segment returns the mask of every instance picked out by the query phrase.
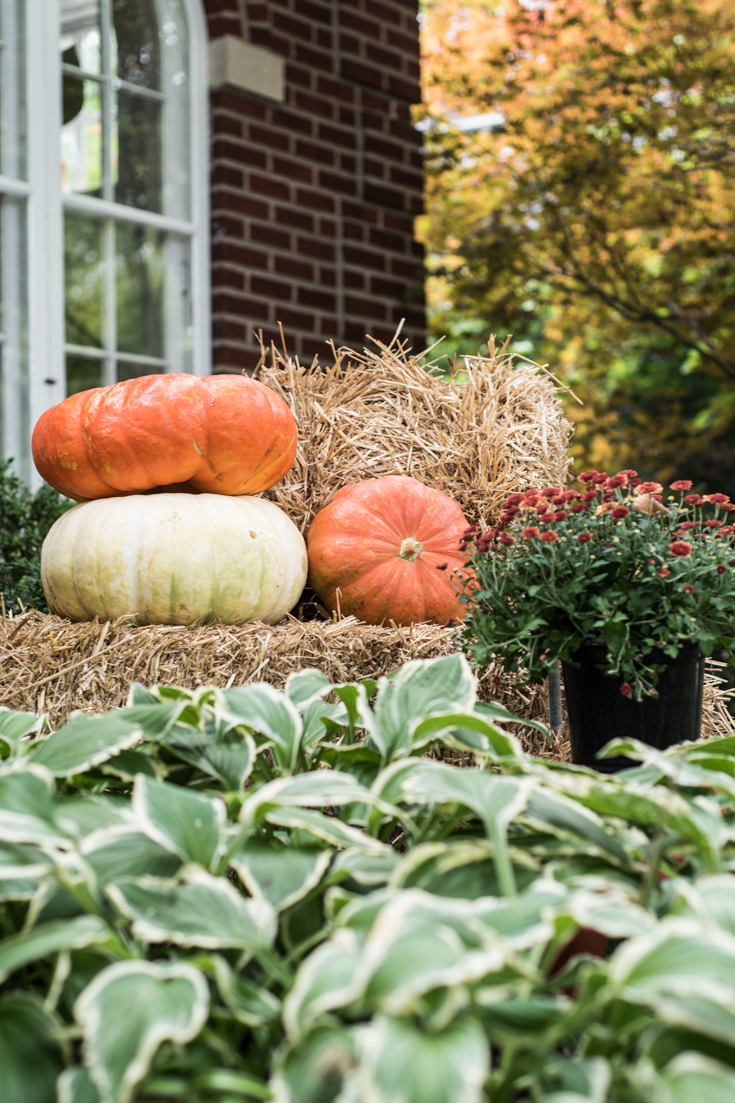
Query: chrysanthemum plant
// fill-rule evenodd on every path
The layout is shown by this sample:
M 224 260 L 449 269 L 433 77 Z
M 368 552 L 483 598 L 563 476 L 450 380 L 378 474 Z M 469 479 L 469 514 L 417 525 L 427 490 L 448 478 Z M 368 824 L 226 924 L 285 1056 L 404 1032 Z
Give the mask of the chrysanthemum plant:
M 480 668 L 495 660 L 523 681 L 541 682 L 557 659 L 571 663 L 585 641 L 601 641 L 608 646 L 606 673 L 619 678 L 621 693 L 639 700 L 645 695 L 655 696 L 659 674 L 686 642 L 697 642 L 706 656 L 722 650 L 735 653 L 735 532 L 726 515 L 735 508 L 725 494 L 692 495 L 690 481 L 674 481 L 667 496 L 659 483 L 641 481 L 631 469 L 612 475 L 590 470 L 579 477 L 580 490 L 553 488 L 510 494 L 496 528 L 482 535 L 474 526 L 465 533 L 466 573 L 460 577 L 468 612 L 458 632 L 462 648 Z

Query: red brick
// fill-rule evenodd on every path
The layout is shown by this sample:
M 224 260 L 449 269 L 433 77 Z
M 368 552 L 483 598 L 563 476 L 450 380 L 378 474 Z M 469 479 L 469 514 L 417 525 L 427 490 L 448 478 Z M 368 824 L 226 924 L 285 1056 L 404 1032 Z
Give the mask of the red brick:
M 226 184 L 239 189 L 243 189 L 244 177 L 242 172 L 229 166 L 214 163 L 210 178 L 212 187 L 214 187 L 220 184 Z
M 242 370 L 249 371 L 255 370 L 260 358 L 258 351 L 238 348 L 226 347 L 221 348 L 215 345 L 213 352 L 213 366 L 214 374 L 240 374 Z
M 290 63 L 286 65 L 285 74 L 287 86 L 295 84 L 305 88 L 311 88 L 312 80 L 312 75 L 310 70 Z
M 214 17 L 208 20 L 208 27 L 209 37 L 214 39 L 228 35 L 236 37 L 241 37 L 241 23 L 239 18 Z
M 370 158 L 365 157 L 363 161 L 364 172 L 368 175 L 379 179 L 383 179 L 384 175 L 385 166 L 383 162 Z
M 331 32 L 318 28 L 316 36 L 317 45 L 324 49 L 331 51 L 333 47 L 333 37 Z
M 351 104 L 355 102 L 356 95 L 355 90 L 352 86 L 341 81 L 335 80 L 322 75 L 317 75 L 317 91 L 331 100 L 340 100 Z
M 380 28 L 379 24 L 373 21 L 365 19 L 353 13 L 340 9 L 339 14 L 340 25 L 356 32 L 370 38 L 379 38 L 380 34 Z
M 302 357 L 316 357 L 323 358 L 329 351 L 325 341 L 311 338 L 303 338 L 301 343 Z
M 366 152 L 378 154 L 387 159 L 403 163 L 404 157 L 404 150 L 402 146 L 371 134 L 366 134 L 364 144 Z
M 333 238 L 337 236 L 337 223 L 332 220 L 320 219 L 318 230 L 321 235 Z
M 337 282 L 337 274 L 335 268 L 329 268 L 321 267 L 319 270 L 319 281 L 322 285 L 334 287 Z
M 395 167 L 391 167 L 390 172 L 390 176 L 391 182 L 416 191 L 420 194 L 423 186 L 423 177 L 419 174 Z
M 297 44 L 295 54 L 296 60 L 316 70 L 327 72 L 332 72 L 334 64 L 332 54 L 321 51 L 318 51 L 304 45 Z
M 303 134 L 312 135 L 312 125 L 310 120 L 292 112 L 287 112 L 283 110 L 275 110 L 273 114 L 273 120 L 274 124 L 288 130 Z M 298 94 L 296 98 L 298 102 L 301 94 Z
M 212 247 L 212 259 L 216 262 L 226 262 L 239 265 L 245 268 L 257 268 L 266 269 L 268 265 L 268 254 L 228 241 L 219 241 Z
M 273 167 L 274 171 L 278 176 L 294 182 L 298 181 L 307 184 L 312 184 L 314 174 L 312 168 L 302 161 L 296 161 L 279 157 L 273 157 Z
M 384 23 L 392 23 L 395 25 L 400 25 L 400 13 L 396 12 L 395 8 L 375 0 L 365 0 L 364 8 L 366 12 L 380 20 Z M 414 0 L 409 0 L 409 5 L 414 12 L 418 9 Z
M 241 194 L 239 207 L 240 212 L 254 218 L 264 219 L 268 218 L 269 209 L 267 204 L 254 199 L 246 195 Z M 216 198 L 221 194 L 219 191 L 213 197 L 212 206 L 216 211 Z
M 272 198 L 289 200 L 290 196 L 290 189 L 288 185 L 281 181 L 276 180 L 272 176 L 266 177 L 251 173 L 249 178 L 251 191 L 266 195 Z
M 354 130 L 341 129 L 331 126 L 320 124 L 318 128 L 318 136 L 320 140 L 349 149 L 355 149 L 357 145 L 357 136 Z
M 314 228 L 314 217 L 301 211 L 289 208 L 281 207 L 276 207 L 276 222 L 312 232 Z
M 218 139 L 213 144 L 212 153 L 214 158 L 235 161 L 242 164 L 266 168 L 266 155 L 260 150 L 253 149 L 240 143 Z
M 309 22 L 294 18 L 284 13 L 274 11 L 272 19 L 272 25 L 279 30 L 286 34 L 304 41 L 311 41 L 312 37 L 312 28 Z
M 257 295 L 265 296 L 272 299 L 279 299 L 283 301 L 291 301 L 291 286 L 282 282 L 261 276 L 252 276 L 250 282 L 250 292 Z
M 341 75 L 346 79 L 352 80 L 358 83 L 378 88 L 382 88 L 382 76 L 379 70 L 355 61 L 347 60 L 343 60 L 340 69 Z
M 421 266 L 416 264 L 416 262 L 407 261 L 396 258 L 391 258 L 390 263 L 390 272 L 395 275 L 411 281 L 421 279 L 423 270 Z
M 312 0 L 295 0 L 294 8 L 298 13 L 316 21 L 329 24 L 332 18 L 332 12 L 330 7 L 312 2 Z
M 370 243 L 381 248 L 395 252 L 404 253 L 406 245 L 405 237 L 399 234 L 391 233 L 379 229 L 375 227 L 371 227 L 369 231 L 369 237 Z
M 226 236 L 240 238 L 244 238 L 244 229 L 242 220 L 224 216 L 218 214 L 212 220 L 212 236 L 214 240 Z
M 392 51 L 387 50 L 373 43 L 368 43 L 366 46 L 366 54 L 369 59 L 384 67 L 399 70 L 401 65 L 401 59 L 400 55 Z
M 280 249 L 289 250 L 291 246 L 291 237 L 290 233 L 280 231 L 269 225 L 256 224 L 251 224 L 250 231 L 251 238 L 256 241 L 273 246 Z
M 218 189 L 212 196 L 212 208 L 218 214 L 221 212 L 234 212 L 238 214 L 249 215 L 251 210 L 252 201 L 245 196 L 241 192 L 233 191 L 226 191 L 222 189 Z
M 366 228 L 359 223 L 349 222 L 345 221 L 343 224 L 343 232 L 345 237 L 353 240 L 364 241 Z
M 359 315 L 371 318 L 383 320 L 387 320 L 387 308 L 385 304 L 368 298 L 358 298 L 350 296 L 345 296 L 345 308 L 348 313 L 355 315 Z
M 299 237 L 297 240 L 297 252 L 302 255 L 324 260 L 334 261 L 335 257 L 335 250 L 334 245 L 315 238 L 307 238 Z
M 214 320 L 212 328 L 215 338 L 222 340 L 244 341 L 246 336 L 246 327 L 231 320 L 220 318 Z
M 345 287 L 360 289 L 363 289 L 365 285 L 365 278 L 362 273 L 349 270 L 344 270 L 343 275 L 343 280 Z
M 355 195 L 357 188 L 356 181 L 352 178 L 345 176 L 338 176 L 333 173 L 321 170 L 318 177 L 319 184 L 322 188 L 348 195 Z
M 394 299 L 399 300 L 404 290 L 404 284 L 393 281 L 371 277 L 370 282 L 370 291 L 372 294 Z
M 269 307 L 266 303 L 230 293 L 215 292 L 213 299 L 213 310 L 214 314 L 221 313 L 235 314 L 239 316 L 246 315 L 260 319 L 267 320 Z
M 373 208 L 368 207 L 347 201 L 343 201 L 341 207 L 344 216 L 355 219 L 362 222 L 371 223 L 377 222 L 377 214 Z
M 357 37 L 350 34 L 342 33 L 339 38 L 340 48 L 343 53 L 352 54 L 358 57 L 360 56 L 361 40 Z
M 390 45 L 411 57 L 420 58 L 420 45 L 418 35 L 413 36 L 388 28 L 385 32 L 385 40 Z
M 343 248 L 343 257 L 346 262 L 366 268 L 376 269 L 383 272 L 385 268 L 385 259 L 382 254 L 367 251 L 363 249 L 359 249 L 353 246 L 345 245 Z
M 366 184 L 364 190 L 364 196 L 365 200 L 381 205 L 402 209 L 405 205 L 402 193 L 390 188 L 372 184 Z
M 313 160 L 325 164 L 333 165 L 335 159 L 333 151 L 324 147 L 316 145 L 310 142 L 298 141 L 296 144 L 296 151 L 297 155 L 309 160 Z
M 290 149 L 291 139 L 289 134 L 281 131 L 278 131 L 251 123 L 249 129 L 249 136 L 251 141 L 280 151 L 287 151 Z
M 411 238 L 413 237 L 413 221 L 410 217 L 385 211 L 383 218 L 383 224 L 387 229 L 394 230 Z
M 289 326 L 296 330 L 309 331 L 313 329 L 313 316 L 309 314 L 301 313 L 287 307 L 284 307 L 279 304 L 277 308 L 278 316 L 278 320 L 286 326 Z
M 221 108 L 232 112 L 238 115 L 259 119 L 266 119 L 266 109 L 264 105 L 249 98 L 246 93 L 236 91 L 230 88 L 223 88 L 212 91 L 211 96 L 212 108 Z
M 295 96 L 295 106 L 306 112 L 311 116 L 317 115 L 329 119 L 333 119 L 334 109 L 332 103 L 327 99 L 322 98 L 309 94 L 298 92 Z M 304 132 L 312 136 L 313 130 L 312 123 L 308 120 L 308 130 Z
M 296 203 L 300 206 L 315 210 L 330 211 L 334 211 L 334 201 L 329 195 L 325 195 L 319 192 L 309 191 L 299 188 L 296 192 Z
M 214 135 L 227 134 L 237 136 L 242 136 L 243 127 L 241 121 L 229 115 L 218 112 L 214 114 L 212 121 L 212 131 Z
M 314 268 L 312 264 L 300 261 L 291 256 L 276 255 L 274 259 L 275 269 L 277 273 L 285 276 L 289 276 L 310 282 L 314 282 Z
M 298 288 L 297 297 L 299 304 L 333 312 L 336 308 L 335 296 L 327 292 L 310 288 Z
M 355 176 L 357 172 L 357 162 L 355 157 L 351 155 L 341 154 L 339 160 L 339 168 L 344 172 L 352 176 Z

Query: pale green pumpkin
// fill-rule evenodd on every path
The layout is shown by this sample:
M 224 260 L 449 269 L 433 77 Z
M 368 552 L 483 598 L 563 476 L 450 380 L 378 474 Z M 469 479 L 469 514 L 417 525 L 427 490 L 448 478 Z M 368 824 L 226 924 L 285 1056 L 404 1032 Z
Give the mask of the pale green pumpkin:
M 102 499 L 80 504 L 63 515 L 50 530 L 42 547 L 41 578 L 50 609 L 75 621 L 131 616 L 132 623 L 180 625 L 210 621 L 236 625 L 256 620 L 276 624 L 297 602 L 307 577 L 307 556 L 304 540 L 293 522 L 274 504 L 256 497 L 209 494 L 164 493 Z

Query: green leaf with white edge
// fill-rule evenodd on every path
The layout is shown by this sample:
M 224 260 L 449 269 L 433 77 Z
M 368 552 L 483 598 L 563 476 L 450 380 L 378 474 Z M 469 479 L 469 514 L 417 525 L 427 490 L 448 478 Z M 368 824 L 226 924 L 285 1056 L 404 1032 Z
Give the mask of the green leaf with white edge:
M 16 712 L 0 706 L 0 742 L 5 745 L 10 756 L 14 757 L 19 753 L 22 738 L 38 730 L 42 722 L 41 717 L 30 713 Z
M 512 713 L 508 709 L 496 702 L 476 701 L 474 708 L 474 713 L 490 721 L 497 721 L 501 723 L 516 723 L 533 728 L 548 737 L 548 728 L 541 722 L 518 716 Z
M 386 806 L 372 792 L 351 775 L 327 769 L 295 776 L 277 779 L 252 792 L 247 793 L 240 814 L 241 822 L 249 826 L 254 825 L 268 813 L 272 807 L 285 806 L 323 807 L 340 806 L 350 803 L 361 802 Z
M 287 696 L 299 711 L 303 711 L 309 704 L 322 697 L 332 689 L 332 682 L 321 670 L 310 668 L 291 673 L 288 677 L 284 688 Z
M 0 882 L 21 877 L 34 879 L 43 876 L 53 867 L 53 863 L 47 854 L 37 846 L 29 844 L 0 843 Z
M 696 1100 L 706 1103 L 731 1103 L 735 1098 L 735 1070 L 702 1054 L 688 1051 L 677 1056 L 668 1064 L 660 1075 L 670 1094 L 670 1103 L 692 1103 Z
M 131 824 L 132 817 L 129 800 L 98 793 L 93 795 L 75 796 L 58 800 L 56 804 L 56 823 L 64 830 L 78 837 L 84 837 L 95 831 L 119 824 Z
M 149 875 L 159 877 L 173 877 L 181 866 L 181 858 L 132 825 L 117 825 L 97 831 L 86 837 L 81 844 L 82 853 L 104 884 L 122 877 Z
M 74 844 L 62 827 L 56 824 L 53 800 L 54 784 L 51 774 L 44 768 L 36 766 L 28 766 L 0 775 L 0 841 L 11 843 L 29 843 L 70 849 Z
M 79 996 L 74 1007 L 75 1019 L 83 1030 L 85 1063 L 98 1090 L 101 1103 L 131 1103 L 136 1087 L 145 1076 L 160 1045 L 165 1041 L 184 1046 L 196 1037 L 206 1021 L 209 1008 L 209 992 L 205 979 L 198 970 L 185 963 L 162 964 L 143 961 L 128 961 L 114 964 L 99 972 Z
M 35 741 L 27 755 L 28 760 L 44 766 L 56 777 L 68 777 L 85 771 L 105 761 L 137 743 L 143 738 L 143 730 L 136 721 L 126 718 L 122 711 L 92 716 L 77 714 L 65 725 L 41 741 Z
M 213 955 L 210 959 L 219 993 L 225 1005 L 234 1012 L 238 1021 L 252 1028 L 272 1022 L 281 1017 L 281 1001 L 271 992 L 250 981 L 239 972 L 234 971 L 227 960 L 219 955 Z
M 491 723 L 474 713 L 449 712 L 431 715 L 417 725 L 413 734 L 413 749 L 418 748 L 435 739 L 439 739 L 456 747 L 486 754 L 496 760 L 507 758 L 518 758 L 521 754 L 521 745 L 514 736 L 499 729 Z
M 12 992 L 0 997 L 0 1090 L 2 1103 L 55 1103 L 57 1078 L 63 1067 L 62 1051 L 56 1036 L 57 1024 L 43 1008 L 36 996 L 21 992 Z
M 86 1068 L 78 1066 L 73 1066 L 64 1070 L 57 1080 L 57 1098 L 56 1103 L 99 1103 L 99 1094 Z
M 238 948 L 254 952 L 273 943 L 277 931 L 273 908 L 264 899 L 246 899 L 225 877 L 215 877 L 195 865 L 184 869 L 175 881 L 152 877 L 123 878 L 108 886 L 108 894 L 120 911 L 133 921 L 133 930 L 137 937 L 153 943 L 172 942 L 179 946 L 209 949 Z
M 320 883 L 329 867 L 332 857 L 329 851 L 312 848 L 308 849 L 291 846 L 278 848 L 267 842 L 256 839 L 249 839 L 230 856 L 230 863 L 251 895 L 265 899 L 279 912 L 298 902 Z
M 476 698 L 476 682 L 468 663 L 463 655 L 451 655 L 435 659 L 414 660 L 404 665 L 390 677 L 380 678 L 374 710 L 374 724 L 370 734 L 387 762 L 410 752 L 413 744 L 414 733 L 419 724 L 433 714 L 460 713 L 472 713 Z
M 714 991 L 710 996 L 692 994 L 680 995 L 668 993 L 649 993 L 645 1002 L 655 1013 L 658 1020 L 676 1028 L 724 1043 L 730 1047 L 735 1047 L 735 999 L 726 997 L 722 991 Z
M 164 768 L 150 755 L 137 750 L 124 750 L 100 765 L 100 770 L 103 774 L 118 777 L 125 781 L 132 782 L 137 774 L 142 773 L 154 778 L 164 775 Z
M 334 686 L 333 691 L 345 708 L 347 715 L 347 735 L 350 743 L 354 740 L 356 728 L 362 727 L 371 735 L 375 726 L 375 721 L 373 713 L 370 707 L 369 700 L 375 691 L 376 683 L 367 681 L 363 681 L 359 683 L 346 683 Z
M 561 794 L 539 785 L 530 795 L 523 818 L 537 828 L 550 831 L 563 839 L 586 842 L 625 865 L 629 864 L 630 857 L 620 839 L 610 827 L 606 825 L 600 817 L 587 808 Z
M 270 739 L 274 745 L 274 750 L 282 752 L 283 765 L 293 773 L 296 768 L 302 733 L 302 722 L 298 710 L 286 694 L 264 683 L 224 690 L 216 690 L 217 707 L 220 714 L 233 724 L 242 725 Z
M 146 739 L 155 742 L 164 739 L 173 726 L 190 706 L 190 702 L 185 699 L 180 699 L 159 701 L 151 695 L 151 700 L 131 702 L 119 713 L 126 719 L 140 727 Z
M 335 1024 L 324 1027 L 318 1027 L 300 1044 L 276 1056 L 276 1070 L 270 1085 L 275 1103 L 337 1103 L 338 1098 L 346 1103 L 345 1097 L 340 1095 L 345 1081 L 356 1064 L 356 1042 L 354 1032 Z
M 82 915 L 70 918 L 54 920 L 9 936 L 0 941 L 0 984 L 16 970 L 33 962 L 51 957 L 63 951 L 67 952 L 95 945 L 104 948 L 114 954 L 122 953 L 122 947 L 117 937 L 105 921 L 95 915 Z
M 207 732 L 177 724 L 166 739 L 166 744 L 178 757 L 219 781 L 227 791 L 238 792 L 242 790 L 253 769 L 256 757 L 255 743 L 251 735 L 231 730 L 215 739 Z
M 700 996 L 727 1003 L 735 999 L 735 936 L 715 928 L 705 928 L 695 920 L 684 918 L 665 918 L 649 933 L 623 944 L 611 959 L 610 978 L 631 1001 L 644 1002 L 652 995 L 666 994 L 688 997 Z
M 542 1088 L 549 1092 L 541 1097 L 543 1103 L 607 1103 L 612 1076 L 610 1065 L 606 1059 L 598 1056 L 581 1059 L 576 1057 L 560 1058 L 546 1062 L 540 1071 L 539 1076 Z
M 226 809 L 222 800 L 209 797 L 186 788 L 154 780 L 140 774 L 136 779 L 133 791 L 132 806 L 136 824 L 152 839 L 184 861 L 196 862 L 206 868 L 212 868 L 219 862 L 224 846 L 226 818 Z
M 413 1020 L 397 1019 L 379 1015 L 359 1033 L 360 1062 L 358 1076 L 361 1099 L 369 1099 L 371 1103 L 480 1103 L 484 1098 L 483 1088 L 489 1072 L 489 1046 L 482 1027 L 477 1020 L 469 1016 L 456 1019 L 442 1030 L 435 1033 L 423 1032 Z
M 305 1037 L 313 1025 L 322 1015 L 352 1003 L 360 993 L 360 982 L 356 975 L 360 949 L 358 940 L 354 932 L 340 928 L 335 932 L 328 942 L 318 947 L 305 958 L 298 971 L 293 984 L 284 1001 L 283 1008 L 283 1022 L 287 1033 L 292 1040 Z
M 302 744 L 307 751 L 317 744 L 329 734 L 328 729 L 335 732 L 348 724 L 348 713 L 343 704 L 330 704 L 318 699 L 308 704 L 302 712 L 303 731 Z
M 392 848 L 386 848 L 386 854 L 366 853 L 362 848 L 350 848 L 337 854 L 330 869 L 328 880 L 329 884 L 336 884 L 348 879 L 366 888 L 371 889 L 387 884 L 400 858 L 399 854 Z
M 693 884 L 682 878 L 674 879 L 671 884 L 672 891 L 680 896 L 681 904 L 672 909 L 678 914 L 688 914 L 693 915 L 704 921 L 714 922 L 717 926 L 735 936 L 735 875 L 731 874 L 703 875 Z
M 264 817 L 266 821 L 274 825 L 307 832 L 316 838 L 336 848 L 355 848 L 367 854 L 382 856 L 395 854 L 392 848 L 357 828 L 347 824 L 333 816 L 328 816 L 316 810 L 285 806 L 281 807 L 276 806 L 269 809 Z

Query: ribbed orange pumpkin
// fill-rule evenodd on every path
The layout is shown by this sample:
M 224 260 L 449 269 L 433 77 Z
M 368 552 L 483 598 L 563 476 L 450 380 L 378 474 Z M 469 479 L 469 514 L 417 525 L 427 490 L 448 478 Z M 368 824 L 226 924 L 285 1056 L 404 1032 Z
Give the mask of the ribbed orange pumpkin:
M 146 492 L 158 488 L 236 495 L 254 495 L 274 485 L 288 472 L 294 461 L 297 444 L 296 420 L 280 396 L 263 384 L 244 376 L 222 375 L 199 378 L 183 373 L 146 376 L 73 395 L 42 414 L 33 433 L 33 455 L 38 471 L 49 484 L 62 493 L 79 501 Z
M 350 485 L 340 490 L 329 504 L 316 515 L 308 535 L 310 582 L 323 604 L 371 624 L 394 622 L 399 626 L 428 621 L 438 623 L 465 616 L 451 577 L 453 569 L 461 568 L 465 558 L 459 555 L 458 543 L 468 524 L 459 506 L 446 495 L 404 476 L 387 476 Z

